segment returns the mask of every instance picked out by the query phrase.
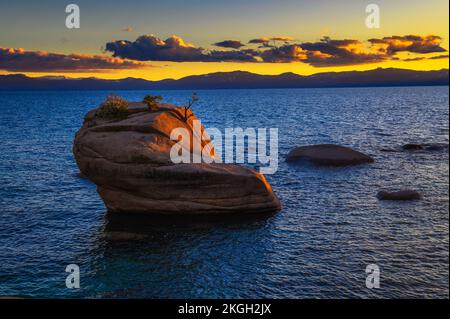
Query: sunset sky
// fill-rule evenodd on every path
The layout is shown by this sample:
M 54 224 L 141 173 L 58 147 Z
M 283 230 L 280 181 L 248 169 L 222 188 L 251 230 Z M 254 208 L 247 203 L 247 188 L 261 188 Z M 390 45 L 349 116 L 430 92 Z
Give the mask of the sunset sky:
M 30 76 L 61 75 L 72 77 L 88 77 L 113 78 L 136 77 L 154 80 L 223 71 L 243 70 L 261 74 L 275 74 L 290 72 L 306 75 L 319 72 L 373 69 L 379 67 L 394 67 L 421 70 L 432 70 L 448 68 L 449 0 L 331 1 L 272 0 L 182 1 L 169 0 L 163 1 L 88 1 L 84 0 L 62 1 L 36 1 L 0 2 L 0 74 L 23 73 Z M 81 28 L 68 30 L 65 25 L 66 16 L 65 7 L 71 3 L 78 4 L 81 12 Z M 365 8 L 370 2 L 380 6 L 381 26 L 377 29 L 368 29 L 365 24 L 366 15 Z

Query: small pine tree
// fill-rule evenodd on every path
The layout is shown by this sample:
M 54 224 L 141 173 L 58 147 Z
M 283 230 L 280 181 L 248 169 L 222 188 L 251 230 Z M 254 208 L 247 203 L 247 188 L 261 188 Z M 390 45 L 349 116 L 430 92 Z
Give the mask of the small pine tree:
M 190 117 L 194 115 L 192 114 L 188 116 L 188 110 L 191 109 L 192 105 L 198 101 L 199 99 L 196 93 L 197 92 L 193 92 L 191 98 L 188 100 L 188 104 L 184 106 L 184 121 L 187 122 Z
M 164 98 L 160 96 L 146 95 L 143 100 L 143 102 L 147 105 L 149 110 L 151 111 L 155 111 L 159 110 L 159 102 Z

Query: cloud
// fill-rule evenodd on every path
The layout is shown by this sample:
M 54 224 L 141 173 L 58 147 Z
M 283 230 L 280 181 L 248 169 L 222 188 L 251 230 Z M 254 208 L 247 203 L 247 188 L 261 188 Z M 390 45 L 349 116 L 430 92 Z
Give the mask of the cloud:
M 443 39 L 439 36 L 435 35 L 419 36 L 421 35 L 407 35 L 405 36 L 396 36 L 386 37 L 379 39 L 374 38 L 368 40 L 376 49 L 389 55 L 393 55 L 398 52 L 408 52 L 419 53 L 424 54 L 424 53 L 447 52 L 441 45 Z
M 414 58 L 408 58 L 402 59 L 404 60 L 394 58 L 394 60 L 399 60 L 405 62 L 409 62 L 420 61 L 428 59 L 425 57 L 416 57 Z
M 262 52 L 261 57 L 264 62 L 279 63 L 301 62 L 305 60 L 308 56 L 307 57 L 308 52 L 304 50 L 298 45 L 285 45 L 285 46 L 273 48 Z
M 233 61 L 252 62 L 256 62 L 253 52 L 248 50 L 232 51 L 207 51 L 204 49 L 185 42 L 182 38 L 174 35 L 165 40 L 163 40 L 153 35 L 144 35 L 139 37 L 134 42 L 122 40 L 110 42 L 106 44 L 105 50 L 113 53 L 114 57 L 124 58 L 141 61 L 162 61 L 185 62 L 216 62 L 225 61 L 229 62 Z
M 259 45 L 257 49 L 241 49 L 244 45 L 240 40 L 227 40 L 215 43 L 215 46 L 235 50 L 208 50 L 185 42 L 182 38 L 175 35 L 163 40 L 153 35 L 144 35 L 139 37 L 134 41 L 128 41 L 122 40 L 106 43 L 106 51 L 111 52 L 116 57 L 141 61 L 205 62 L 257 62 L 280 63 L 302 62 L 317 67 L 357 65 L 387 61 L 402 61 L 402 57 L 396 56 L 400 51 L 414 54 L 406 60 L 415 61 L 423 59 L 420 55 L 435 52 L 442 52 L 447 51 L 440 46 L 442 38 L 435 35 L 421 36 L 417 35 L 395 36 L 363 41 L 352 39 L 332 39 L 328 37 L 324 37 L 318 41 L 312 42 L 295 43 L 293 38 L 284 36 L 274 37 L 263 37 L 251 39 L 248 43 Z M 276 46 L 276 41 L 284 41 L 281 46 Z
M 261 54 L 263 61 L 268 62 L 282 63 L 297 62 L 303 62 L 318 67 L 351 65 L 358 64 L 379 62 L 386 59 L 385 54 L 365 52 L 362 43 L 356 40 L 333 40 L 327 37 L 323 37 L 319 42 L 308 42 L 300 44 L 292 44 L 283 46 L 265 51 Z
M 277 36 L 279 37 L 274 37 L 270 38 L 270 40 L 275 41 L 280 41 L 287 42 L 294 41 L 294 38 L 287 36 Z
M 441 55 L 429 57 L 421 57 L 407 58 L 400 61 L 409 62 L 415 61 L 428 60 L 433 60 L 444 59 L 448 59 L 450 55 L 446 54 L 445 55 Z
M 386 37 L 381 39 L 371 39 L 364 43 L 358 40 L 350 39 L 335 40 L 328 37 L 323 37 L 320 41 L 314 42 L 306 42 L 298 44 L 289 44 L 279 47 L 274 47 L 261 53 L 261 57 L 264 62 L 280 63 L 299 62 L 303 62 L 316 67 L 339 66 L 364 64 L 380 62 L 389 60 L 416 61 L 431 59 L 437 59 L 438 57 L 431 58 L 420 56 L 412 57 L 403 60 L 395 56 L 399 52 L 407 52 L 415 54 L 422 54 L 447 51 L 440 46 L 442 38 L 435 35 L 423 36 L 414 35 Z
M 387 58 L 385 54 L 367 49 L 362 42 L 353 39 L 333 40 L 328 37 L 323 37 L 319 42 L 307 42 L 300 45 L 301 49 L 308 51 L 308 58 L 303 61 L 314 66 L 337 66 L 361 64 L 380 62 L 386 60 Z
M 94 55 L 71 54 L 69 55 L 39 51 L 27 51 L 23 49 L 5 48 L 0 48 L 0 70 L 16 72 L 64 72 L 68 71 L 79 72 L 96 71 L 118 69 L 136 69 L 147 65 L 141 62 L 132 61 L 102 56 Z
M 124 32 L 133 32 L 134 30 L 134 28 L 130 26 L 127 27 L 121 30 Z
M 256 44 L 261 44 L 268 43 L 270 40 L 271 39 L 266 37 L 263 37 L 259 38 L 252 39 L 247 43 Z
M 173 61 L 177 62 L 190 61 L 196 61 L 201 60 L 203 53 L 203 49 L 197 48 L 190 44 L 184 42 L 182 38 L 176 36 L 172 36 L 164 41 L 152 35 L 144 35 L 137 38 L 134 42 L 130 41 L 122 40 L 110 42 L 106 44 L 105 49 L 107 51 L 112 52 L 114 57 L 128 58 L 134 60 L 145 61 L 149 60 L 158 61 Z
M 204 62 L 218 62 L 227 61 L 250 62 L 258 62 L 259 52 L 254 50 L 248 49 L 246 50 L 221 51 L 217 50 L 211 51 L 206 55 L 207 59 Z
M 448 59 L 449 57 L 449 55 L 447 54 L 443 55 L 434 56 L 429 58 L 431 60 L 444 59 Z
M 267 37 L 263 37 L 252 39 L 247 43 L 254 44 L 260 44 L 259 48 L 274 48 L 275 46 L 275 41 L 281 41 L 286 43 L 287 44 L 289 42 L 294 41 L 294 38 L 285 36 L 284 37 L 280 36 L 278 37 L 270 37 L 272 38 Z M 268 44 L 272 41 L 274 42 L 274 45 L 272 45 Z
M 224 41 L 218 42 L 213 44 L 213 45 L 221 47 L 228 48 L 238 49 L 241 47 L 246 46 L 240 42 L 242 41 L 232 40 L 226 40 Z

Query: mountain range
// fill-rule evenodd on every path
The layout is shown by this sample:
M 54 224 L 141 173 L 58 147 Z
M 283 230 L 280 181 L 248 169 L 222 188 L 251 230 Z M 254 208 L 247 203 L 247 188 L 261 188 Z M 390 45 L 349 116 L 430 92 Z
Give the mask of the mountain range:
M 95 78 L 67 78 L 62 76 L 54 77 L 29 77 L 23 74 L 16 74 L 0 75 L 0 90 L 114 90 L 161 90 L 184 89 L 188 90 L 209 89 L 247 89 L 270 88 L 310 88 L 333 87 L 366 87 L 389 86 L 416 86 L 449 85 L 449 70 L 445 69 L 434 71 L 420 71 L 390 68 L 379 68 L 374 70 L 364 71 L 334 72 L 320 73 L 304 76 L 293 73 L 285 73 L 277 75 L 261 75 L 243 71 L 223 72 L 188 76 L 177 80 L 171 79 L 152 81 L 136 78 L 127 78 L 116 80 L 110 80 Z

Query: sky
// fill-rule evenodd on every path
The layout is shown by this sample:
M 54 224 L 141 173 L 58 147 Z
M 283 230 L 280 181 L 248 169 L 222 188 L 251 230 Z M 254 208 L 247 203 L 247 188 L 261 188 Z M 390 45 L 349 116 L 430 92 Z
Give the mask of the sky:
M 31 76 L 60 75 L 71 77 L 95 77 L 111 79 L 133 77 L 155 80 L 216 72 L 242 70 L 262 74 L 276 74 L 291 72 L 306 75 L 321 72 L 359 70 L 393 67 L 421 70 L 433 70 L 448 68 L 449 4 L 448 0 L 400 0 L 380 1 L 342 0 L 338 1 L 324 0 L 307 1 L 299 0 L 220 0 L 111 1 L 59 0 L 24 1 L 0 2 L 0 74 L 21 73 Z M 67 15 L 65 8 L 70 2 L 80 7 L 80 28 L 68 29 L 65 23 Z M 366 6 L 371 3 L 378 5 L 380 12 L 380 28 L 366 27 Z

